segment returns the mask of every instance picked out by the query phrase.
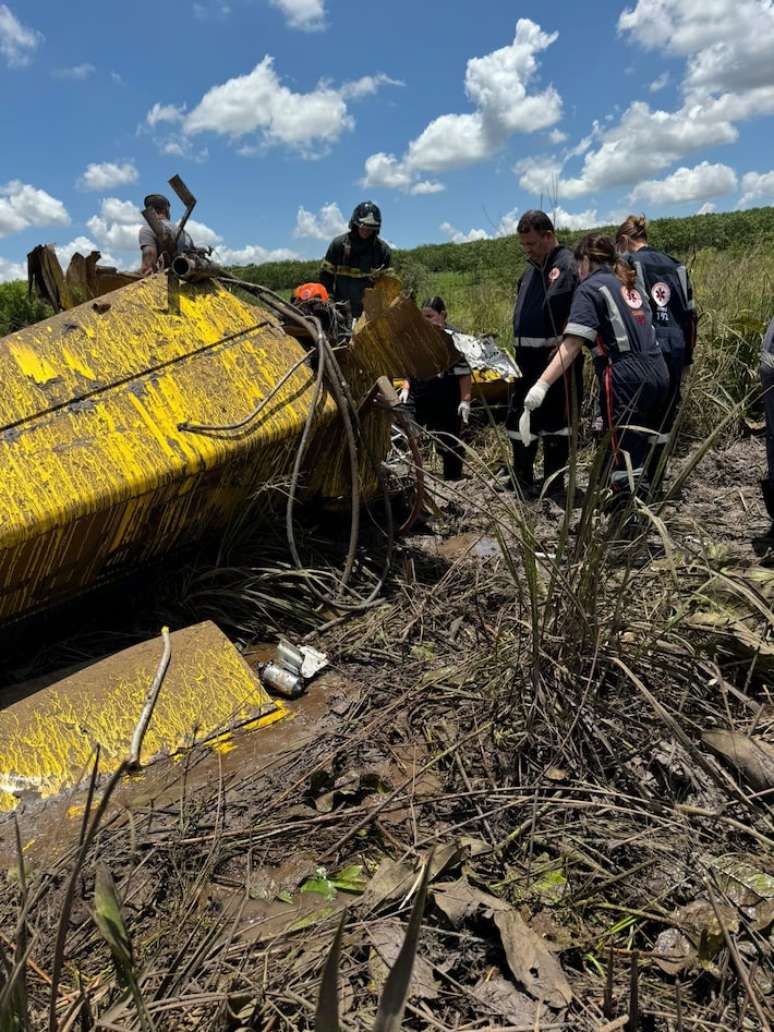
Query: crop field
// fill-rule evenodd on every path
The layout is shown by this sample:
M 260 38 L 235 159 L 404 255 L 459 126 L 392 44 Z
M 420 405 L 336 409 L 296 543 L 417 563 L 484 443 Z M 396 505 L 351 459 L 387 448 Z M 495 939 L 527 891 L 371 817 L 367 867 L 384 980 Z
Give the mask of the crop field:
M 57 810 L 0 822 L 0 1030 L 69 1030 L 455 1030 L 459 1032 L 696 1032 L 770 1029 L 774 1008 L 774 570 L 751 543 L 767 525 L 757 486 L 763 461 L 757 369 L 761 334 L 774 312 L 774 209 L 654 223 L 653 243 L 687 259 L 701 315 L 698 351 L 671 457 L 665 499 L 645 509 L 636 539 L 617 542 L 599 511 L 602 466 L 589 435 L 590 399 L 573 450 L 571 486 L 585 489 L 583 505 L 565 511 L 546 499 L 527 505 L 493 487 L 492 474 L 508 454 L 501 427 L 482 410 L 467 436 L 466 480 L 445 486 L 428 441 L 432 529 L 400 540 L 382 594 L 346 619 L 322 605 L 286 561 L 280 531 L 257 530 L 246 512 L 220 543 L 216 558 L 188 557 L 184 568 L 135 598 L 126 637 L 157 635 L 159 627 L 213 618 L 249 651 L 284 634 L 327 652 L 332 666 L 295 706 L 294 720 L 234 739 L 224 751 L 195 747 L 182 762 L 158 761 L 142 781 L 100 780 L 98 754 L 90 789 Z M 516 239 L 419 248 L 396 255 L 405 286 L 419 295 L 441 293 L 453 324 L 468 332 L 495 332 L 507 344 L 515 280 L 523 264 Z M 299 539 L 311 573 L 322 583 L 339 550 L 340 528 L 309 512 Z M 104 614 L 78 616 L 57 658 L 63 666 L 103 652 L 111 629 Z M 18 284 L 0 287 L 0 334 L 43 315 Z M 359 591 L 370 594 L 386 547 L 375 511 L 358 558 Z M 316 264 L 285 263 L 248 269 L 251 278 L 281 291 L 314 277 Z

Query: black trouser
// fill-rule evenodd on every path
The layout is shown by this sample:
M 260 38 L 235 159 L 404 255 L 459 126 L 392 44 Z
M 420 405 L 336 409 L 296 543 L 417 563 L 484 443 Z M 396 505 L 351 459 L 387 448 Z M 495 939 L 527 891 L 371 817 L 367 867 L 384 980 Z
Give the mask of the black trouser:
M 625 353 L 609 364 L 606 359 L 598 359 L 594 364 L 599 382 L 603 424 L 606 430 L 611 431 L 611 485 L 615 491 L 629 492 L 629 475 L 624 453 L 629 455 L 636 494 L 647 494 L 650 485 L 647 470 L 647 460 L 663 424 L 670 380 L 669 372 L 661 352 L 646 355 Z
M 548 478 L 568 464 L 570 432 L 581 406 L 583 394 L 583 354 L 577 357 L 564 375 L 550 387 L 541 407 L 531 413 L 531 434 L 535 440 L 525 447 L 518 432 L 518 424 L 523 412 L 524 399 L 528 391 L 540 378 L 554 354 L 554 348 L 524 348 L 516 348 L 516 359 L 523 376 L 512 384 L 506 421 L 506 431 L 512 443 L 514 474 L 524 484 L 531 484 L 534 479 L 534 462 L 539 438 L 543 444 L 544 478 Z
M 461 480 L 463 467 L 464 448 L 459 439 L 461 428 L 461 422 L 458 412 L 460 401 L 459 377 L 452 375 L 445 375 L 427 380 L 412 382 L 411 389 L 417 423 L 436 435 L 436 445 L 442 459 L 444 481 Z

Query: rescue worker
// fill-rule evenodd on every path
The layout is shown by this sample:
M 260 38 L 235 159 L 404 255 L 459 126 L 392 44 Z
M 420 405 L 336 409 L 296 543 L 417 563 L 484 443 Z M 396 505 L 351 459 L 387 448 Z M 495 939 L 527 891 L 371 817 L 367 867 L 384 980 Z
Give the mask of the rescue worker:
M 696 338 L 697 320 L 692 288 L 686 267 L 677 260 L 649 246 L 647 240 L 647 221 L 644 215 L 629 215 L 616 232 L 616 247 L 635 271 L 637 289 L 650 304 L 656 336 L 667 366 L 670 378 L 663 423 L 658 437 L 648 457 L 647 465 L 652 486 L 656 491 L 665 474 L 667 445 L 681 404 L 681 384 L 685 374 L 692 364 Z
M 604 426 L 611 434 L 612 454 L 611 484 L 614 504 L 625 501 L 630 495 L 630 481 L 624 453 L 630 456 L 635 493 L 646 496 L 650 488 L 645 466 L 653 436 L 660 431 L 669 385 L 669 372 L 657 341 L 647 301 L 635 285 L 636 271 L 617 256 L 614 241 L 605 235 L 589 234 L 581 241 L 576 250 L 580 283 L 573 300 L 559 350 L 524 398 L 525 411 L 532 413 L 540 409 L 552 387 L 572 365 L 584 344 L 592 349 L 595 372 L 598 378 Z
M 416 379 L 404 382 L 399 396 L 402 402 L 413 406 L 416 422 L 435 435 L 443 466 L 443 477 L 445 481 L 459 481 L 463 475 L 464 447 L 459 439 L 463 425 L 468 426 L 470 415 L 472 387 L 472 376 L 470 366 L 463 356 L 458 353 L 453 365 L 443 373 L 429 379 Z M 442 329 L 448 330 L 446 305 L 441 297 L 436 296 L 425 300 L 421 310 L 427 320 Z
M 759 373 L 764 393 L 763 397 L 766 429 L 766 450 L 767 466 L 766 477 L 760 483 L 766 509 L 771 522 L 768 532 L 758 539 L 767 551 L 774 548 L 774 319 L 772 319 L 764 336 Z
M 389 246 L 378 236 L 382 222 L 380 209 L 370 200 L 357 205 L 350 220 L 348 232 L 336 237 L 331 243 L 321 264 L 319 279 L 336 302 L 349 302 L 353 319 L 358 318 L 363 311 L 363 295 L 366 288 L 373 285 L 375 272 L 389 267 L 391 263 L 391 252 Z
M 161 250 L 159 243 L 149 225 L 143 221 L 139 231 L 139 245 L 141 252 L 141 275 L 148 275 L 156 271 Z M 146 195 L 144 202 L 144 207 L 154 209 L 173 238 L 177 236 L 177 226 L 170 220 L 171 210 L 170 202 L 164 195 L 158 194 Z M 193 241 L 188 233 L 183 229 L 177 240 L 177 253 L 195 250 Z
M 564 503 L 564 476 L 559 473 L 568 463 L 571 426 L 582 402 L 582 354 L 564 369 L 560 378 L 552 387 L 541 410 L 532 421 L 528 444 L 524 443 L 518 429 L 525 396 L 543 374 L 561 340 L 578 280 L 576 263 L 571 251 L 558 243 L 551 219 L 542 211 L 530 210 L 521 217 L 517 228 L 522 248 L 528 260 L 528 266 L 518 282 L 513 319 L 513 338 L 516 360 L 523 376 L 513 384 L 506 421 L 506 431 L 512 443 L 514 485 L 526 499 L 540 495 L 541 485 L 535 482 L 534 467 L 538 444 L 542 440 L 544 482 L 549 480 L 548 495 Z

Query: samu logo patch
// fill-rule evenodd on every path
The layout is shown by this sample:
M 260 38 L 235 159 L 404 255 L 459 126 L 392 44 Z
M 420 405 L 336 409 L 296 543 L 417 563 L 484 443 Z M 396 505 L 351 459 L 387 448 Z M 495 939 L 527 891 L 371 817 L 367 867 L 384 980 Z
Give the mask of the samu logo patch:
M 660 281 L 652 286 L 651 295 L 658 307 L 665 308 L 668 304 L 671 298 L 671 289 L 667 283 Z
M 625 302 L 632 309 L 636 310 L 642 308 L 643 301 L 641 295 L 637 290 L 632 288 L 622 287 L 621 292 Z

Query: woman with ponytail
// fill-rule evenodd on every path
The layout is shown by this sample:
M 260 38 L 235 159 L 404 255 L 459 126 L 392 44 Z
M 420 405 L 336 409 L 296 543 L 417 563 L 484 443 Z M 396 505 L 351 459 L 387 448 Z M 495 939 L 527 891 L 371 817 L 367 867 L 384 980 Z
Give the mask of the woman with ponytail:
M 629 215 L 616 232 L 616 248 L 635 272 L 637 290 L 649 301 L 657 339 L 666 363 L 670 378 L 663 423 L 656 446 L 651 453 L 648 466 L 651 481 L 662 480 L 665 473 L 667 444 L 681 403 L 681 383 L 685 372 L 692 363 L 696 337 L 697 321 L 692 288 L 686 267 L 677 260 L 648 245 L 647 221 L 644 215 Z
M 615 495 L 624 498 L 630 489 L 630 478 L 625 455 L 629 456 L 636 494 L 648 495 L 649 489 L 646 462 L 661 425 L 669 382 L 669 374 L 657 342 L 647 302 L 635 285 L 636 272 L 617 255 L 613 241 L 604 235 L 588 234 L 575 251 L 581 283 L 575 293 L 564 335 L 556 355 L 525 398 L 525 424 L 529 413 L 541 405 L 549 388 L 569 367 L 584 345 L 592 350 L 595 372 L 598 378 L 604 427 L 611 434 L 612 454 L 611 486 Z

